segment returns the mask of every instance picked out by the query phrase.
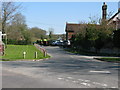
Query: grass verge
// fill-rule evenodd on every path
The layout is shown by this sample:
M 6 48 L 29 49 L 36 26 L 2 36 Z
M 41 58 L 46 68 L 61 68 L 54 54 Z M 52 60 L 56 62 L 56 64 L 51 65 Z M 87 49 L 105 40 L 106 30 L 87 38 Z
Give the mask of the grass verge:
M 113 55 L 109 54 L 100 53 L 88 52 L 82 51 L 78 51 L 68 48 L 63 50 L 67 51 L 71 53 L 84 55 L 91 56 L 110 56 L 112 57 L 107 57 L 97 58 L 93 58 L 95 59 L 103 61 L 112 62 L 120 63 L 120 58 L 116 57 L 113 56 L 119 56 L 114 54 Z
M 111 57 L 105 57 L 101 58 L 94 58 L 102 61 L 113 62 L 115 62 L 120 63 L 120 58 L 116 58 L 115 56 L 115 58 Z
M 75 50 L 71 48 L 66 48 L 63 50 L 76 54 L 78 54 L 90 56 L 110 56 L 115 57 L 113 56 L 117 57 L 120 56 L 120 55 L 114 54 L 101 53 L 92 52 L 83 50 L 78 50 L 80 51 L 76 50 Z
M 37 52 L 38 53 L 37 58 L 38 59 L 42 59 L 51 57 L 48 55 L 45 57 L 44 57 L 43 53 L 34 46 L 32 45 L 7 45 L 7 48 L 5 50 L 5 54 L 6 55 L 2 56 L 2 60 L 5 61 L 12 61 L 22 59 L 23 61 L 23 52 L 27 52 L 26 53 L 25 59 L 30 60 L 35 59 L 35 52 Z

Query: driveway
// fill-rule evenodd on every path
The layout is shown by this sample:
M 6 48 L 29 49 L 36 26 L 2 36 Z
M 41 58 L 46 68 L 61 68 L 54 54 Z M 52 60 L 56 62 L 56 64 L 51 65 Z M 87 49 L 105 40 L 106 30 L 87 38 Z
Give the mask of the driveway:
M 52 57 L 49 59 L 47 59 L 39 61 L 14 61 L 2 62 L 3 78 L 2 83 L 3 81 L 3 85 L 2 85 L 4 88 L 7 87 L 8 82 L 10 82 L 8 78 L 7 80 L 4 75 L 5 74 L 6 76 L 6 73 L 14 73 L 15 76 L 17 81 L 17 76 L 23 77 L 23 78 L 25 77 L 20 75 L 26 75 L 24 76 L 31 80 L 32 80 L 34 84 L 31 84 L 29 87 L 45 88 L 47 87 L 56 88 L 118 88 L 118 70 L 119 68 L 118 63 L 104 62 L 93 59 L 94 56 L 90 56 L 76 55 L 65 51 L 61 48 L 57 47 L 53 47 L 47 46 L 48 47 L 44 47 L 47 51 Z M 9 85 L 9 87 L 19 87 L 17 86 L 13 85 Z M 26 87 L 27 88 L 29 84 L 27 84 L 23 87 Z M 45 85 L 39 85 L 39 83 Z M 36 86 L 34 85 L 37 82 Z M 46 83 L 47 85 L 43 84 Z

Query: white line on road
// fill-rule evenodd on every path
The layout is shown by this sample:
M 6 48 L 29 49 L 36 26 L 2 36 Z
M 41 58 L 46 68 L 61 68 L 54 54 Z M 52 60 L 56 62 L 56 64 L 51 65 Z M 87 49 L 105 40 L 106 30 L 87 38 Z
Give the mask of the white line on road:
M 109 85 L 102 83 L 94 82 L 90 82 L 92 81 L 85 79 L 87 80 L 79 79 L 76 81 L 77 80 L 72 80 L 74 78 L 72 77 L 67 77 L 66 79 L 61 77 L 60 77 L 57 79 L 62 80 L 69 81 L 70 78 L 72 81 L 74 83 L 78 83 L 83 85 L 88 86 L 90 87 L 92 84 L 95 85 L 101 85 L 99 86 L 107 87 Z M 91 84 L 90 85 L 90 83 L 91 83 Z M 114 87 L 113 86 L 113 88 L 114 88 Z
M 88 72 L 99 73 L 112 73 L 109 71 L 95 71 L 92 70 Z
M 90 86 L 90 84 L 86 83 L 81 83 L 81 84 L 86 86 Z
M 57 78 L 60 80 L 65 79 L 63 78 L 59 77 L 61 78 Z
M 66 77 L 69 79 L 74 79 L 71 77 Z
M 78 80 L 83 82 L 81 83 L 82 85 L 91 86 L 91 84 L 89 83 L 91 83 L 105 87 L 109 86 L 108 85 L 103 83 L 93 82 L 92 82 L 89 80 L 78 79 Z
M 93 84 L 101 85 L 102 86 L 107 87 L 107 84 L 100 83 L 96 82 L 93 82 Z
M 113 88 L 119 88 L 117 87 L 110 87 Z

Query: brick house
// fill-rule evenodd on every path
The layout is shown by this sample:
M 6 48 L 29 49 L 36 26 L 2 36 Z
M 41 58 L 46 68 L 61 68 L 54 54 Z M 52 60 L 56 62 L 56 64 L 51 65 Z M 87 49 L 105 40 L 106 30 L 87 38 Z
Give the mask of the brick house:
M 117 13 L 108 20 L 108 26 L 110 24 L 114 24 L 116 29 L 116 30 L 120 29 L 120 8 L 119 8 Z
M 81 25 L 81 24 L 70 23 L 66 23 L 66 29 L 65 27 L 66 35 L 66 40 L 70 40 L 72 36 L 73 35 L 77 32 L 75 31 L 78 31 Z
M 65 27 L 66 36 L 66 40 L 70 40 L 73 34 L 74 36 L 77 32 L 78 31 L 86 24 L 80 24 L 70 23 L 66 23 L 66 29 Z M 120 29 L 120 6 L 118 9 L 118 12 L 108 20 L 107 19 L 108 23 L 107 25 L 113 24 L 114 25 L 115 25 L 116 30 Z M 107 10 L 107 4 L 106 6 L 105 1 L 102 6 L 102 20 L 104 21 L 105 20 L 106 22 Z M 98 25 L 97 25 L 98 27 L 100 26 Z M 120 5 L 120 2 L 119 3 Z
M 66 40 L 70 40 L 71 39 L 73 35 L 77 34 L 81 29 L 86 27 L 87 24 L 82 24 L 70 23 L 66 23 L 66 29 L 65 27 L 66 35 Z

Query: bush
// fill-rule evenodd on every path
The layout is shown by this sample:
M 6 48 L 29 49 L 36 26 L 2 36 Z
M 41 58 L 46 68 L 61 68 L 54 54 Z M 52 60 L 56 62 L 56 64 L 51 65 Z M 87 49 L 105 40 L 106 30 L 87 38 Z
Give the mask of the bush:
M 118 31 L 114 31 L 113 42 L 115 47 L 120 48 L 120 30 L 116 30 Z
M 17 44 L 17 40 L 9 39 L 7 40 L 7 44 Z
M 18 40 L 8 39 L 7 42 L 7 44 L 20 45 L 27 45 L 31 44 L 31 41 L 25 40 Z

